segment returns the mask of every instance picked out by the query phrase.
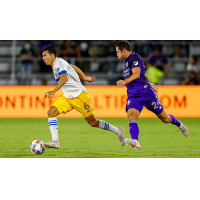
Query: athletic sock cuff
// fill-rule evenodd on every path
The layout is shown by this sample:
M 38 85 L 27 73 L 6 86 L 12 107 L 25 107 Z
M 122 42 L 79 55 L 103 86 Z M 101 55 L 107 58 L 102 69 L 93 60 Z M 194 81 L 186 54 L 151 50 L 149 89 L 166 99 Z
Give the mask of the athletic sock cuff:
M 48 118 L 48 121 L 51 121 L 56 120 L 57 122 L 57 117 L 51 117 L 53 118 Z
M 102 120 L 99 120 L 99 128 L 106 129 L 104 130 L 109 130 L 109 123 L 106 122 Z
M 58 122 L 56 117 L 52 117 L 54 118 L 48 118 L 48 122 L 50 127 L 53 126 L 58 126 Z
M 132 123 L 137 123 L 137 121 L 135 120 L 131 120 L 130 119 L 129 124 Z
M 167 116 L 169 116 L 171 121 L 169 122 L 172 123 L 172 118 L 170 114 Z

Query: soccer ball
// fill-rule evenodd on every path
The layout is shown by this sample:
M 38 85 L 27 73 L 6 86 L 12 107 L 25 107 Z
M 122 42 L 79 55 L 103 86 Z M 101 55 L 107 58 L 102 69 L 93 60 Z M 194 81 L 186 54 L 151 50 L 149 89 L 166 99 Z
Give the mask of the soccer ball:
M 30 145 L 30 149 L 33 154 L 41 154 L 45 151 L 44 142 L 43 142 L 40 140 L 34 140 Z

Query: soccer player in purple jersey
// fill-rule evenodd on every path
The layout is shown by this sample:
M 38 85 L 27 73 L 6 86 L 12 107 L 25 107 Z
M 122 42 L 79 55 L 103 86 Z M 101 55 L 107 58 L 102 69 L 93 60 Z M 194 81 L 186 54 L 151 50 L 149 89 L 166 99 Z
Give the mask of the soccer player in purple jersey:
M 126 84 L 128 97 L 127 101 L 126 110 L 129 121 L 129 129 L 132 140 L 127 137 L 125 141 L 127 145 L 139 150 L 141 147 L 138 140 L 139 132 L 137 121 L 142 110 L 144 106 L 149 110 L 156 114 L 161 121 L 165 123 L 171 123 L 175 125 L 182 131 L 183 135 L 187 137 L 189 134 L 189 132 L 185 125 L 184 125 L 171 114 L 168 115 L 165 111 L 156 93 L 158 92 L 158 88 L 150 82 L 149 78 L 146 76 L 144 62 L 141 56 L 131 50 L 131 44 L 127 41 L 120 41 L 115 45 L 118 59 L 124 61 L 123 74 L 124 72 L 124 80 L 117 81 L 117 86 L 122 87 Z

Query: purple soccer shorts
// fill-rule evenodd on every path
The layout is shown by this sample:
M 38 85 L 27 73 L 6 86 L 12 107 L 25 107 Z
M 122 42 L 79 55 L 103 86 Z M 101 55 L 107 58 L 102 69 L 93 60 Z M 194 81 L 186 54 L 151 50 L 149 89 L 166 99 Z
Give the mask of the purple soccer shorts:
M 153 89 L 150 89 L 144 96 L 134 97 L 128 98 L 127 100 L 126 111 L 127 113 L 129 109 L 133 108 L 137 110 L 141 113 L 144 105 L 148 110 L 149 110 L 156 114 L 157 115 L 162 113 L 163 111 L 163 107 L 156 93 Z

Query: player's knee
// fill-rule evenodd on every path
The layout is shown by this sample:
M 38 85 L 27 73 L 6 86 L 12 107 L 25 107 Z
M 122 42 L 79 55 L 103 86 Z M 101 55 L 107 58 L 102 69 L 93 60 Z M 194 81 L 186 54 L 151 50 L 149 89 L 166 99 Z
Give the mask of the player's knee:
M 161 118 L 161 121 L 164 123 L 170 123 L 170 118 Z
M 98 127 L 98 121 L 96 120 L 97 121 L 93 121 L 87 122 L 91 125 L 90 126 L 94 127 Z
M 138 121 L 136 120 L 138 119 L 137 116 L 131 114 L 129 115 L 128 116 L 129 121 L 134 120 Z
M 55 115 L 52 109 L 49 109 L 47 112 L 48 118 L 55 117 Z

